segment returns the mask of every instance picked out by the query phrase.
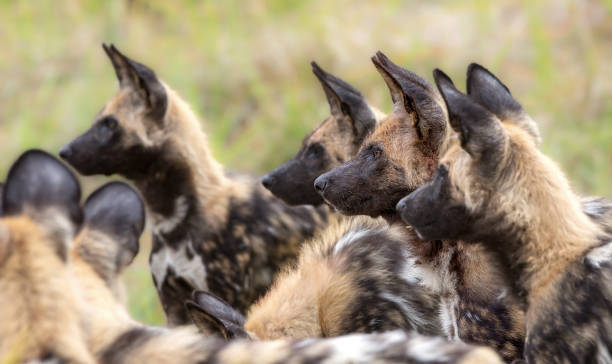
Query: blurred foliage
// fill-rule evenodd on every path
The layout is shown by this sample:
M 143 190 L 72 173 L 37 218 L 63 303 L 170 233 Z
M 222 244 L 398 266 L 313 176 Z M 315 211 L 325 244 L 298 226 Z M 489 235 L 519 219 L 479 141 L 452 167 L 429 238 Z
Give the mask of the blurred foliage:
M 468 62 L 480 62 L 498 74 L 539 124 L 544 138 L 543 150 L 561 163 L 579 192 L 612 197 L 612 102 L 607 102 L 612 94 L 612 1 L 553 0 L 547 1 L 358 1 L 237 0 L 219 1 L 60 0 L 14 1 L 0 0 L 0 38 L 3 42 L 0 63 L 0 176 L 5 176 L 7 167 L 25 149 L 35 147 L 56 152 L 60 146 L 85 130 L 101 106 L 116 90 L 115 75 L 99 44 L 110 41 L 129 56 L 153 68 L 157 74 L 183 96 L 201 117 L 216 157 L 230 169 L 262 174 L 294 155 L 302 137 L 329 113 L 322 90 L 310 71 L 311 60 L 360 88 L 373 104 L 388 112 L 390 105 L 388 91 L 368 59 L 379 49 L 396 62 L 430 79 L 434 66 L 446 71 L 461 85 Z M 147 266 L 148 249 L 144 249 L 127 273 L 131 311 L 138 319 L 153 323 L 164 322 Z M 105 180 L 101 177 L 83 179 L 87 193 Z

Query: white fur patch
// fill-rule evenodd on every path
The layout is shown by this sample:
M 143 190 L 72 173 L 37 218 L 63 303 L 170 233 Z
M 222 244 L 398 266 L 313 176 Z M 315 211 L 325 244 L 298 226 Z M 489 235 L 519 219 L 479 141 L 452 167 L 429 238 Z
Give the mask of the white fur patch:
M 607 363 L 612 363 L 612 356 L 606 345 L 599 340 L 598 339 L 597 346 L 597 362 L 602 364 Z
M 480 322 L 481 320 L 481 318 L 475 313 L 470 312 L 472 311 L 466 311 L 465 314 L 467 318 L 473 321 Z
M 588 215 L 595 216 L 599 216 L 604 212 L 604 208 L 600 201 L 598 201 L 598 198 L 588 197 L 582 199 L 582 207 L 584 212 Z
M 420 312 L 416 309 L 407 303 L 405 299 L 399 296 L 386 292 L 380 294 L 380 297 L 384 299 L 392 302 L 399 306 L 404 313 L 405 316 L 410 318 L 418 327 L 422 327 L 427 326 L 430 324 L 426 318 L 422 316 Z
M 207 290 L 206 274 L 206 270 L 205 266 L 198 255 L 193 252 L 191 240 L 179 243 L 179 248 L 175 250 L 172 247 L 164 246 L 154 254 L 151 255 L 150 266 L 151 271 L 158 285 L 159 291 L 165 279 L 168 267 L 172 267 L 176 275 L 186 280 L 194 287 L 201 290 Z M 192 253 L 192 259 L 189 259 L 187 254 L 188 248 Z
M 351 362 L 355 363 L 362 362 L 367 362 L 368 359 L 372 360 L 381 353 L 388 347 L 402 341 L 406 340 L 406 334 L 398 330 L 377 335 L 377 340 L 371 335 L 357 334 L 342 336 L 331 339 L 328 341 L 333 346 L 335 355 L 331 356 L 335 362 Z M 326 342 L 320 341 L 324 344 Z
M 447 344 L 444 339 L 437 337 L 419 337 L 417 336 L 411 340 L 411 344 L 408 348 L 408 353 L 410 357 L 419 362 L 446 362 L 452 359 L 443 349 Z
M 372 230 L 357 230 L 355 231 L 350 231 L 343 236 L 338 240 L 334 246 L 333 252 L 336 254 L 340 251 L 346 246 L 348 246 L 357 240 L 368 234 Z
M 416 257 L 409 254 L 405 253 L 405 261 L 400 274 L 404 280 L 412 284 L 420 284 L 437 293 L 443 293 L 448 287 L 448 282 L 444 282 L 447 275 L 448 259 L 442 259 L 442 263 L 435 267 L 429 264 L 420 263 Z
M 612 242 L 608 243 L 592 250 L 587 254 L 586 258 L 590 264 L 597 268 L 600 268 L 601 264 L 612 261 Z
M 445 332 L 447 338 L 451 340 L 455 340 L 460 341 L 457 322 L 457 318 L 455 312 L 455 307 L 457 306 L 458 300 L 454 295 L 450 297 L 443 297 L 441 301 L 440 310 L 440 317 L 443 331 Z
M 171 216 L 162 216 L 158 214 L 152 214 L 153 222 L 153 232 L 156 234 L 165 234 L 171 232 L 186 218 L 188 211 L 189 205 L 185 196 L 178 196 L 174 202 L 174 208 L 173 212 Z
M 405 262 L 401 272 L 401 277 L 408 282 L 414 284 L 419 284 L 433 291 L 441 296 L 440 309 L 439 316 L 442 327 L 448 339 L 460 341 L 456 314 L 455 309 L 458 303 L 458 298 L 455 285 L 455 277 L 451 273 L 449 269 L 450 260 L 454 252 L 454 248 L 446 247 L 443 254 L 440 254 L 435 261 L 429 264 L 417 263 L 418 259 L 416 257 L 406 254 L 405 258 Z

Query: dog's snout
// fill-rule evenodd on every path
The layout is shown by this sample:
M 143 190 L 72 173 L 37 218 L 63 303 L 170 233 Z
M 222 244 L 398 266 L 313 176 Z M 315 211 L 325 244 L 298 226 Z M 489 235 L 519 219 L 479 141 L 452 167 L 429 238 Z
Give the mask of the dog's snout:
M 69 146 L 71 145 L 66 145 L 62 147 L 59 152 L 59 156 L 63 159 L 67 159 L 71 157 L 72 155 L 72 148 Z
M 315 180 L 314 185 L 315 190 L 319 193 L 323 193 L 325 190 L 328 184 L 328 179 L 322 175 Z
M 270 189 L 274 183 L 275 181 L 274 175 L 268 174 L 264 176 L 261 182 L 263 186 L 267 189 Z

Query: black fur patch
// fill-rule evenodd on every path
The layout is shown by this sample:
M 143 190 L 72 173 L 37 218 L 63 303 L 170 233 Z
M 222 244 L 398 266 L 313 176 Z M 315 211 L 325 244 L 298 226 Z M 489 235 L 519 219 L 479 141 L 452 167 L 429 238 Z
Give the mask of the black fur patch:
M 370 130 L 375 126 L 376 120 L 374 113 L 372 112 L 365 99 L 360 92 L 348 83 L 329 73 L 324 71 L 317 63 L 311 62 L 313 72 L 320 82 L 326 94 L 332 114 L 339 118 L 343 115 L 350 118 L 352 130 L 357 139 L 356 143 L 360 143 Z
M 87 227 L 99 230 L 112 237 L 112 241 L 118 245 L 117 254 L 115 258 L 116 267 L 120 269 L 129 264 L 138 253 L 139 249 L 139 239 L 144 229 L 145 219 L 144 203 L 136 191 L 126 184 L 121 182 L 111 182 L 99 188 L 90 195 L 84 204 L 84 223 Z
M 67 215 L 76 226 L 80 226 L 82 219 L 82 212 L 79 204 L 81 193 L 80 184 L 72 172 L 52 155 L 40 150 L 29 150 L 23 154 L 14 162 L 9 171 L 2 195 L 4 215 L 14 215 L 22 213 L 25 207 L 29 206 L 38 209 L 42 209 L 50 207 L 58 208 L 65 211 Z
M 142 327 L 131 329 L 123 333 L 118 337 L 101 352 L 100 357 L 100 363 L 120 363 L 124 361 L 126 357 L 129 357 L 131 351 L 147 342 L 151 338 L 158 335 L 159 333 L 148 328 Z
M 476 101 L 498 116 L 502 120 L 515 116 L 523 112 L 523 108 L 512 96 L 507 86 L 488 70 L 482 66 L 472 62 L 468 68 L 467 75 L 467 93 Z

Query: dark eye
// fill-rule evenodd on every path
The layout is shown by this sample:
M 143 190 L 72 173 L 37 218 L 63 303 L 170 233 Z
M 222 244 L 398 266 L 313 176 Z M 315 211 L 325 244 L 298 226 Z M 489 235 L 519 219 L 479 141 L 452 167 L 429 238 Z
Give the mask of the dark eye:
M 323 152 L 323 147 L 319 144 L 314 144 L 309 147 L 307 152 L 306 154 L 307 158 L 312 159 L 318 158 Z
M 439 165 L 437 170 L 438 176 L 442 177 L 446 177 L 448 174 L 448 168 L 446 165 L 442 164 L 440 165 Z
M 107 143 L 117 134 L 119 126 L 117 120 L 113 117 L 108 116 L 99 121 L 97 129 L 95 134 L 97 139 L 100 143 Z
M 382 154 L 382 150 L 378 148 L 374 148 L 371 153 L 372 153 L 372 157 L 375 159 L 378 159 Z
M 113 130 L 118 126 L 118 124 L 117 120 L 113 117 L 107 117 L 102 120 L 101 121 L 100 123 L 110 129 Z

